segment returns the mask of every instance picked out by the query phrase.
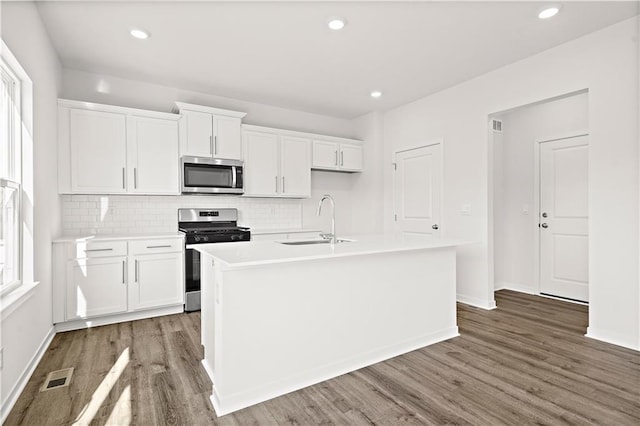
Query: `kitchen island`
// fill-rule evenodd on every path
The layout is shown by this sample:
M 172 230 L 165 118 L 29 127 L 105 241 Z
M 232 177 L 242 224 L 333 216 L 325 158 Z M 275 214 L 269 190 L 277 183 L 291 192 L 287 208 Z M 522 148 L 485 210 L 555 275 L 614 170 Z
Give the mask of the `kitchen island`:
M 456 319 L 456 246 L 463 242 L 432 237 L 408 236 L 398 237 L 380 236 L 359 236 L 350 242 L 295 245 L 295 241 L 266 241 L 193 245 L 201 253 L 203 365 L 213 383 L 212 403 L 219 416 L 458 335 Z

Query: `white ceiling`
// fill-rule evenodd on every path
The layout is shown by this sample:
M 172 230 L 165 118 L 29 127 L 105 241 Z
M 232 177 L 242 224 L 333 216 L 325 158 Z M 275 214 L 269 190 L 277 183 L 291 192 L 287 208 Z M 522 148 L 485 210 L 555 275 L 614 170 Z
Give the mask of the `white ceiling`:
M 62 2 L 50 1 L 39 4 L 39 10 L 64 67 L 156 83 L 249 101 L 346 118 L 352 118 L 373 110 L 385 110 L 417 99 L 640 13 L 638 2 L 565 2 L 560 14 L 547 21 L 538 20 L 537 14 L 543 2 L 256 2 Z M 330 31 L 326 25 L 327 18 L 334 15 L 345 17 L 349 24 L 340 32 Z M 151 37 L 144 41 L 133 39 L 128 33 L 133 26 L 150 31 Z M 372 99 L 368 94 L 375 88 L 384 92 L 382 99 Z

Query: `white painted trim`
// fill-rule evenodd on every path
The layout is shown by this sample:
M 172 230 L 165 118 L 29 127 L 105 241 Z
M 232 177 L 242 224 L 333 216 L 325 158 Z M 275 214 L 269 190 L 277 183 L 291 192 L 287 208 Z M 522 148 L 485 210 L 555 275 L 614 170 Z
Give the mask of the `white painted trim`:
M 455 337 L 459 336 L 458 327 L 453 327 L 432 333 L 410 341 L 375 350 L 368 353 L 319 367 L 295 376 L 284 378 L 276 383 L 270 383 L 266 386 L 251 389 L 246 392 L 237 393 L 224 401 L 220 400 L 214 383 L 210 399 L 218 417 L 271 399 L 327 380 L 388 359 Z M 203 362 L 205 370 L 213 382 L 213 377 L 210 370 Z
M 183 102 L 175 101 L 176 108 L 175 106 L 172 111 L 180 113 L 183 110 L 207 113 L 226 116 L 231 117 L 241 118 L 245 117 L 248 113 L 229 110 L 206 106 L 193 104 Z
M 54 337 L 56 333 L 54 327 L 51 327 L 43 340 L 20 376 L 7 396 L 0 409 L 0 423 L 4 423 L 8 415 L 15 404 L 18 398 L 26 386 L 28 382 L 45 353 Z
M 637 351 L 640 351 L 640 345 L 637 343 L 633 343 L 629 341 L 627 336 L 615 335 L 596 329 L 594 331 L 594 327 L 588 326 L 586 335 L 584 336 L 596 340 Z
M 518 292 L 523 293 L 535 295 L 540 295 L 536 287 L 522 284 L 520 283 L 505 282 L 501 282 L 496 284 L 495 291 L 502 290 L 509 290 Z
M 61 332 L 89 328 L 99 326 L 143 319 L 167 315 L 177 314 L 185 312 L 183 304 L 172 306 L 156 309 L 151 309 L 147 310 L 93 318 L 84 320 L 76 320 L 58 323 L 55 326 L 56 332 Z
M 408 146 L 398 150 L 394 151 L 394 159 L 395 161 L 395 157 L 398 153 L 419 149 L 424 148 L 426 147 L 441 144 L 444 148 L 444 138 L 440 137 L 441 138 L 436 138 L 426 142 L 426 143 L 415 144 L 409 145 Z
M 487 310 L 491 310 L 496 309 L 496 305 L 495 298 L 489 301 L 473 297 L 460 294 L 456 294 L 456 300 L 457 302 Z
M 0 299 L 0 320 L 4 321 L 8 317 L 30 298 L 31 298 L 40 282 L 37 281 L 32 283 L 24 283 L 13 290 L 4 295 Z
M 533 182 L 534 186 L 533 191 L 534 201 L 533 212 L 536 213 L 531 215 L 532 223 L 534 248 L 533 253 L 533 272 L 534 270 L 533 282 L 535 290 L 533 294 L 540 294 L 540 287 L 541 279 L 540 275 L 541 259 L 540 253 L 541 247 L 539 223 L 540 223 L 540 172 L 541 160 L 540 155 L 542 143 L 551 142 L 566 139 L 588 136 L 588 131 L 584 130 L 580 130 L 556 135 L 538 139 L 534 141 L 533 145 L 534 153 L 534 175 Z
M 58 99 L 58 107 L 76 108 L 96 111 L 116 113 L 125 115 L 129 115 L 163 119 L 177 121 L 180 119 L 180 115 L 172 113 L 147 110 L 96 103 L 65 99 Z

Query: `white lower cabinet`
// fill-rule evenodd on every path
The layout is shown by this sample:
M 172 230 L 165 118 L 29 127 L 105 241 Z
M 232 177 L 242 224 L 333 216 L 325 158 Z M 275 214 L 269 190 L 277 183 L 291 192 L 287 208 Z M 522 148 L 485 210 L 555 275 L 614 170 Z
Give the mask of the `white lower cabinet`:
M 54 242 L 53 312 L 55 324 L 70 323 L 75 321 L 89 319 L 105 319 L 102 323 L 114 322 L 157 315 L 162 309 L 172 308 L 176 312 L 182 311 L 184 300 L 184 258 L 182 237 L 177 236 L 169 238 L 157 238 L 124 240 L 93 239 L 89 242 L 79 240 Z
M 127 312 L 126 257 L 120 256 L 115 257 L 91 258 L 69 260 L 67 264 L 66 315 L 67 320 L 88 318 L 110 314 Z
M 147 309 L 156 307 L 183 303 L 184 290 L 183 286 L 182 253 L 164 253 L 160 254 L 137 255 L 133 257 L 133 279 L 129 288 L 130 301 L 129 305 L 131 310 Z

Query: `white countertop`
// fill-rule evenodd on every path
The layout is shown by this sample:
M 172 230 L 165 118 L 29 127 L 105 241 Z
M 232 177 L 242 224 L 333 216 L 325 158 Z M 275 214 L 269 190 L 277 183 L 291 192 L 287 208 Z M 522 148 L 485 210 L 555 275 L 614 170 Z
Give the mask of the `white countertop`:
M 392 252 L 444 248 L 467 244 L 466 241 L 425 236 L 362 235 L 351 238 L 347 237 L 338 237 L 354 241 L 334 244 L 290 245 L 282 244 L 277 241 L 260 241 L 238 242 L 227 244 L 200 244 L 188 246 L 223 263 L 227 267 L 242 267 L 320 259 Z M 297 240 L 290 239 L 285 241 L 289 242 Z
M 149 239 L 172 238 L 183 238 L 184 234 L 176 231 L 176 232 L 137 234 L 104 234 L 82 235 L 61 236 L 57 238 L 53 239 L 53 243 L 66 243 L 81 242 L 90 240 L 94 241 L 109 240 L 126 240 Z
M 261 228 L 255 229 L 251 228 L 251 233 L 256 235 L 273 234 L 280 234 L 303 233 L 316 233 L 320 234 L 321 230 L 320 229 L 306 228 L 291 228 L 269 229 L 259 229 Z

